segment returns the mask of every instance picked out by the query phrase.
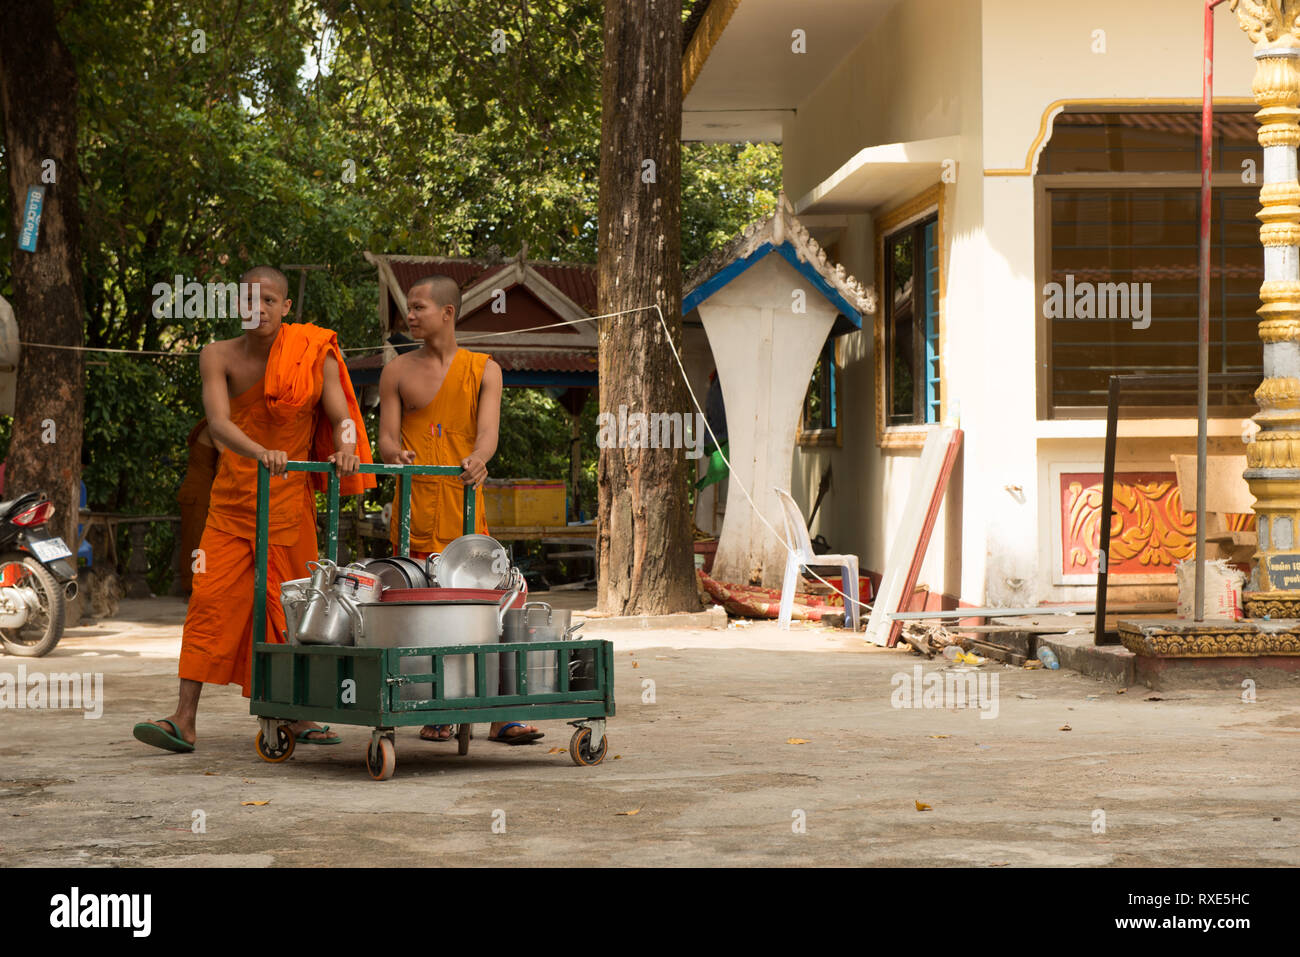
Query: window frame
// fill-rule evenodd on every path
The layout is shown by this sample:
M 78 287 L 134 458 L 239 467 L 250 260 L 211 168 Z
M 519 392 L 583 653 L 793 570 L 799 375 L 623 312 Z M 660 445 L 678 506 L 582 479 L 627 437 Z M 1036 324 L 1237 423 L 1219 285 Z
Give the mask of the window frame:
M 1052 323 L 1045 315 L 1042 291 L 1050 278 L 1051 204 L 1049 193 L 1053 190 L 1120 189 L 1141 190 L 1164 189 L 1200 189 L 1201 178 L 1199 173 L 1100 172 L 1086 173 L 1034 174 L 1034 298 L 1036 338 L 1036 413 L 1039 421 L 1095 420 L 1106 417 L 1106 406 L 1066 406 L 1057 412 L 1053 407 L 1051 387 L 1052 359 Z M 1147 418 L 1176 419 L 1195 418 L 1195 406 L 1171 406 L 1130 407 L 1129 414 Z M 1212 172 L 1211 187 L 1214 191 L 1231 189 L 1258 192 L 1257 186 L 1243 185 L 1239 172 Z M 1210 419 L 1250 418 L 1257 410 L 1253 404 L 1236 407 L 1210 407 Z
M 881 290 L 881 301 L 874 318 L 876 445 L 883 449 L 918 449 L 923 447 L 926 437 L 946 419 L 948 406 L 947 390 L 943 389 L 946 328 L 944 321 L 947 269 L 945 241 L 945 183 L 939 182 L 873 220 L 876 286 Z M 931 217 L 935 219 L 935 240 L 938 293 L 935 320 L 938 330 L 938 382 L 940 386 L 940 402 L 937 422 L 892 426 L 888 424 L 889 410 L 892 406 L 885 350 L 888 304 L 884 253 L 887 237 L 914 226 Z M 923 337 L 918 346 L 924 351 L 925 342 Z
M 818 358 L 819 363 L 829 352 L 831 375 L 831 399 L 835 424 L 833 428 L 808 428 L 807 418 L 807 390 L 800 410 L 800 415 L 796 435 L 796 444 L 801 447 L 842 447 L 844 366 L 840 344 L 841 337 L 828 338 Z M 813 385 L 810 378 L 809 391 Z

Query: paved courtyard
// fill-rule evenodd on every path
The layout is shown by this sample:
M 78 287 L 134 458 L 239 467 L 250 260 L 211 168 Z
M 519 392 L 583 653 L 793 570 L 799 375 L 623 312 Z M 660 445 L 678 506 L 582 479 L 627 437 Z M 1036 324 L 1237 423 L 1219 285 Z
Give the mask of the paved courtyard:
M 103 717 L 87 721 L 79 712 L 23 709 L 0 713 L 0 866 L 45 865 L 790 865 L 1300 865 L 1300 682 L 1258 688 L 1255 703 L 1242 702 L 1240 690 L 1164 692 L 1119 687 L 1070 672 L 1026 671 L 989 662 L 981 667 L 985 707 L 894 707 L 926 702 L 903 683 L 946 666 L 815 626 L 782 633 L 771 622 L 716 630 L 600 631 L 594 620 L 583 635 L 615 641 L 618 713 L 609 726 L 610 757 L 594 769 L 575 767 L 566 752 L 571 728 L 551 721 L 537 746 L 509 747 L 488 742 L 482 724 L 466 758 L 450 746 L 420 742 L 414 729 L 398 730 L 396 777 L 372 782 L 363 765 L 368 730 L 344 726 L 339 747 L 302 746 L 282 765 L 265 764 L 252 751 L 256 727 L 236 689 L 207 689 L 201 704 L 198 751 L 182 756 L 151 750 L 130 737 L 133 723 L 171 713 L 184 604 L 174 599 L 124 603 L 119 617 L 71 630 L 54 654 L 44 659 L 0 658 L 0 672 L 94 672 L 104 674 Z M 193 833 L 199 811 L 205 832 Z

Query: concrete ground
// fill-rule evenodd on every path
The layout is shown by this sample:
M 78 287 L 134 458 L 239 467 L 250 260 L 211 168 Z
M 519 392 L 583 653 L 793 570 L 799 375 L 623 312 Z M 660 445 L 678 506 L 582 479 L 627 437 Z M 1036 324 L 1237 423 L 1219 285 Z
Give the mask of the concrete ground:
M 1064 672 L 1028 671 L 986 663 L 975 672 L 998 677 L 996 717 L 983 718 L 979 709 L 893 707 L 895 676 L 943 669 L 900 650 L 868 649 L 861 640 L 817 625 L 782 633 L 771 623 L 709 631 L 663 630 L 607 632 L 617 649 L 617 714 L 609 726 L 610 756 L 597 768 L 576 768 L 564 752 L 572 729 L 552 721 L 538 746 L 509 747 L 488 742 L 480 724 L 469 756 L 398 731 L 396 777 L 372 782 L 363 766 L 368 729 L 344 726 L 339 747 L 302 746 L 282 765 L 265 764 L 253 752 L 254 723 L 236 689 L 207 689 L 201 704 L 198 752 L 180 756 L 151 749 L 130 737 L 134 722 L 166 715 L 174 708 L 182 601 L 125 602 L 117 618 L 74 629 L 47 659 L 0 658 L 0 673 L 90 671 L 104 674 L 105 707 L 98 721 L 68 711 L 17 709 L 0 715 L 0 865 L 791 865 L 1300 865 L 1300 683 L 1259 682 L 1255 703 L 1242 702 L 1240 690 L 1153 693 Z M 206 831 L 191 829 L 200 810 Z M 602 636 L 593 621 L 583 637 Z

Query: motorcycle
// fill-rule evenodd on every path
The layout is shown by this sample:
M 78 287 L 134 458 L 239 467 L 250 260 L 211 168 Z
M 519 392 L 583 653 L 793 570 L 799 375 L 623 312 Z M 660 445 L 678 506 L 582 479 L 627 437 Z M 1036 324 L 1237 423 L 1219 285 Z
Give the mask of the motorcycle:
M 42 657 L 54 649 L 63 634 L 67 601 L 76 596 L 76 565 L 72 552 L 62 538 L 52 534 L 47 524 L 56 510 L 43 492 L 32 492 L 0 504 L 0 642 L 9 654 L 27 657 Z

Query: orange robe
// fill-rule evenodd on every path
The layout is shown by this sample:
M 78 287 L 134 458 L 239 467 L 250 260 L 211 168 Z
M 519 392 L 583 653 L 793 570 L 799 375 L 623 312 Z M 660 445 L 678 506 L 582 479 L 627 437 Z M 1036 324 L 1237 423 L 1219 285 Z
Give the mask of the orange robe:
M 202 419 L 192 430 L 187 440 L 189 452 L 187 470 L 177 494 L 181 517 L 180 542 L 180 585 L 182 593 L 188 595 L 192 589 L 193 552 L 199 545 L 206 523 L 211 487 L 218 466 L 219 450 L 212 445 L 198 442 L 197 437 L 207 427 L 206 419 Z
M 425 465 L 457 465 L 473 452 L 477 437 L 479 394 L 488 355 L 459 349 L 451 362 L 444 380 L 432 402 L 423 409 L 404 412 L 401 423 L 401 446 L 416 452 L 415 463 Z M 467 488 L 458 476 L 417 476 L 412 479 L 410 536 L 411 555 L 418 558 L 440 551 L 453 540 L 463 534 L 463 503 Z M 483 489 L 475 490 L 475 531 L 487 535 Z M 397 502 L 391 514 L 390 538 L 396 554 L 400 533 Z
M 255 556 L 257 460 L 223 449 L 212 489 L 207 523 L 200 543 L 203 565 L 194 576 L 194 587 L 183 631 L 179 677 L 214 684 L 239 684 L 245 696 L 250 696 Z M 363 421 L 334 333 L 309 324 L 282 324 L 261 381 L 230 401 L 231 421 L 247 435 L 269 449 L 285 450 L 290 460 L 325 459 L 333 451 L 332 426 L 320 406 L 325 356 L 333 354 L 340 370 L 340 379 L 357 432 L 357 454 L 365 464 L 372 461 Z M 286 623 L 279 599 L 281 582 L 308 576 L 306 563 L 317 558 L 314 488 L 324 484 L 324 474 L 292 472 L 271 479 L 266 616 L 268 642 L 281 643 Z M 341 479 L 341 493 L 354 494 L 376 484 L 373 475 L 357 475 Z

